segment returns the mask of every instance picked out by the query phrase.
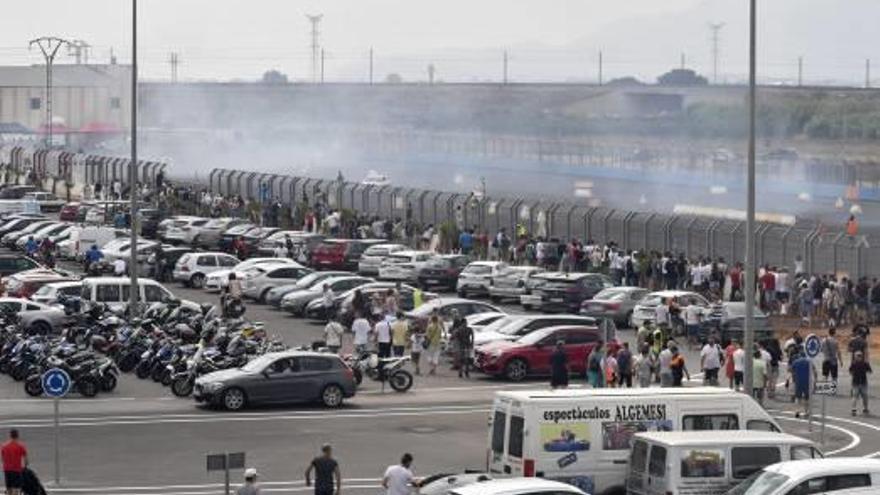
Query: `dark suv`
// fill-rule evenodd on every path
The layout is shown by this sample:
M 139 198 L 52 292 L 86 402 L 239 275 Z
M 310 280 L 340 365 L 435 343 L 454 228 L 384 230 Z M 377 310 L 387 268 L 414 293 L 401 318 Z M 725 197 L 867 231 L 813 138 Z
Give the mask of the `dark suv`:
M 5 277 L 19 272 L 36 268 L 41 266 L 38 262 L 24 255 L 2 254 L 0 257 L 0 276 Z
M 575 313 L 579 312 L 582 302 L 589 299 L 602 290 L 614 286 L 612 279 L 606 275 L 594 273 L 560 273 L 542 276 L 543 283 L 532 291 L 537 307 L 543 312 L 568 312 Z
M 455 291 L 458 278 L 463 269 L 470 263 L 471 259 L 468 255 L 451 254 L 449 255 L 441 255 L 429 260 L 424 267 L 419 270 L 418 275 L 418 284 L 423 288 L 441 287 L 451 291 Z

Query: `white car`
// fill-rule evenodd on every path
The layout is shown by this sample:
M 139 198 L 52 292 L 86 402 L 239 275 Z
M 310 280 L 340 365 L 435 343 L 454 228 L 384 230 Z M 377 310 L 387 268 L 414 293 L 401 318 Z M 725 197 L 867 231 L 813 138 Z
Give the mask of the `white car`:
M 257 275 L 249 275 L 245 277 L 243 284 L 243 295 L 248 298 L 256 300 L 262 303 L 266 303 L 266 296 L 271 289 L 283 285 L 287 285 L 295 283 L 304 276 L 313 271 L 300 265 L 295 265 L 287 263 L 273 265 L 261 265 L 252 269 L 266 268 L 264 272 Z
M 209 223 L 209 219 L 198 217 L 183 217 L 177 219 L 165 228 L 160 237 L 165 242 L 172 244 L 191 244 L 194 238 L 202 227 Z
M 37 290 L 31 297 L 33 301 L 44 304 L 53 304 L 57 302 L 59 296 L 79 297 L 81 292 L 82 285 L 82 281 L 68 281 L 64 282 L 57 282 L 44 285 Z
M 230 273 L 235 272 L 237 278 L 244 278 L 248 270 L 254 266 L 276 264 L 288 264 L 300 266 L 296 261 L 286 258 L 264 257 L 259 257 L 255 258 L 250 258 L 244 261 L 239 262 L 231 268 L 218 270 L 208 275 L 204 285 L 205 289 L 211 291 L 219 291 L 226 285 Z
M 665 302 L 670 298 L 675 298 L 678 302 L 679 307 L 683 310 L 692 304 L 697 304 L 704 310 L 704 314 L 708 314 L 710 310 L 710 303 L 701 295 L 690 291 L 668 290 L 649 293 L 636 304 L 632 312 L 630 324 L 630 328 L 638 328 L 643 325 L 645 321 L 650 321 L 656 323 L 655 309 L 662 301 Z
M 17 239 L 16 244 L 16 248 L 20 250 L 24 249 L 26 244 L 30 237 L 33 237 L 36 242 L 42 242 L 45 238 L 54 236 L 71 227 L 65 223 L 56 223 L 47 225 L 31 234 L 27 236 L 22 236 Z
M 856 458 L 838 458 L 810 459 L 782 462 L 770 465 L 755 473 L 728 492 L 728 495 L 800 495 L 817 494 L 840 495 L 876 495 L 880 486 L 880 460 L 860 457 Z
M 122 258 L 129 262 L 131 255 L 131 238 L 118 238 L 105 244 L 101 249 L 104 255 L 104 261 L 111 263 L 117 259 Z M 156 249 L 158 243 L 154 241 L 138 238 L 136 253 L 138 261 L 145 262 L 151 251 Z
M 476 295 L 489 296 L 490 280 L 506 270 L 509 266 L 507 263 L 498 261 L 476 261 L 468 264 L 459 276 L 456 287 L 456 291 L 459 297 L 465 298 L 471 295 Z
M 496 321 L 508 315 L 500 312 L 486 312 L 484 313 L 478 313 L 470 315 L 465 318 L 470 328 L 475 332 L 479 332 Z
M 535 477 L 521 477 L 484 481 L 466 485 L 447 492 L 451 495 L 588 495 L 584 492 L 570 484 Z
M 430 251 L 408 251 L 399 251 L 389 254 L 380 265 L 379 269 L 378 278 L 382 280 L 417 282 L 419 270 L 425 266 L 430 259 L 437 254 Z
M 193 288 L 200 288 L 204 287 L 208 276 L 213 273 L 222 270 L 227 270 L 236 266 L 239 262 L 237 258 L 226 253 L 216 252 L 200 252 L 196 253 L 186 253 L 179 258 L 173 269 L 172 275 L 173 279 Z
M 407 250 L 407 246 L 400 244 L 379 244 L 368 247 L 361 256 L 358 265 L 358 273 L 365 275 L 378 275 L 381 264 L 390 254 L 402 251 Z

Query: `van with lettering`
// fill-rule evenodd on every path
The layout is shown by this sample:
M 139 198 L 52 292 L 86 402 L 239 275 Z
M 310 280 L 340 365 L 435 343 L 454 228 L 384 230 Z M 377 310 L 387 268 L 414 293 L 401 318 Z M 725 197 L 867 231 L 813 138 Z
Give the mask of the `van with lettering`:
M 496 392 L 490 416 L 487 460 L 489 473 L 494 476 L 536 476 L 567 482 L 592 495 L 621 495 L 626 493 L 626 474 L 634 434 L 642 432 L 713 430 L 741 430 L 782 431 L 777 422 L 751 397 L 725 388 L 711 387 L 682 388 L 521 390 Z
M 649 432 L 636 434 L 633 440 L 626 480 L 626 492 L 631 495 L 721 495 L 766 467 L 784 461 L 823 458 L 822 454 L 810 440 L 785 433 L 758 431 L 744 431 L 731 435 L 719 435 L 715 432 L 699 431 Z

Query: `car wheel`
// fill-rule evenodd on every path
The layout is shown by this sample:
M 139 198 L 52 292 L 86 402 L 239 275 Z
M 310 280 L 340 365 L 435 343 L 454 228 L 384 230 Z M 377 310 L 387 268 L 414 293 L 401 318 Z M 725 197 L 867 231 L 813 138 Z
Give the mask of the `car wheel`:
M 44 335 L 48 335 L 52 333 L 52 326 L 48 322 L 44 321 L 35 321 L 30 326 L 30 330 L 32 334 Z
M 526 378 L 528 371 L 528 365 L 523 359 L 512 359 L 505 367 L 505 375 L 509 380 L 517 382 L 521 381 Z
M 222 399 L 222 403 L 226 410 L 233 411 L 237 411 L 243 409 L 246 404 L 246 398 L 244 392 L 238 388 L 230 388 L 223 393 Z
M 325 387 L 321 395 L 321 401 L 323 405 L 329 408 L 334 408 L 338 407 L 342 404 L 344 396 L 342 389 L 338 385 L 332 384 Z
M 200 289 L 204 287 L 205 280 L 205 276 L 201 274 L 194 274 L 190 279 L 190 286 L 196 289 Z
M 624 323 L 627 327 L 631 329 L 635 329 L 636 328 L 633 321 L 633 312 L 631 311 L 626 314 L 623 324 Z
M 261 304 L 266 304 L 267 300 L 267 296 L 270 290 L 270 289 L 266 288 L 259 296 L 258 301 Z
M 458 297 L 463 298 L 467 298 L 467 292 L 463 290 L 458 290 L 457 293 Z

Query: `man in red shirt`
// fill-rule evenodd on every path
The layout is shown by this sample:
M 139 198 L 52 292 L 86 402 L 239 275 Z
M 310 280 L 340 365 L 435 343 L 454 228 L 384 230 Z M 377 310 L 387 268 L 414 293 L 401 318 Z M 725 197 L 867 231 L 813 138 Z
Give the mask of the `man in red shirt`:
M 0 457 L 2 457 L 2 461 L 7 495 L 20 495 L 22 486 L 22 475 L 24 468 L 27 464 L 27 451 L 24 445 L 19 440 L 19 433 L 15 428 L 9 431 L 9 440 L 0 447 Z

